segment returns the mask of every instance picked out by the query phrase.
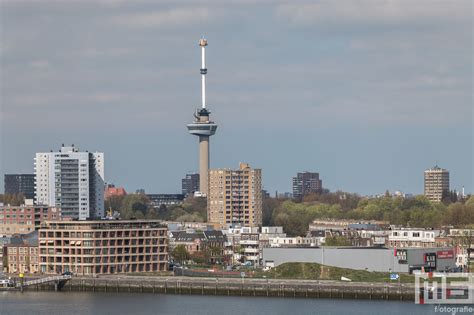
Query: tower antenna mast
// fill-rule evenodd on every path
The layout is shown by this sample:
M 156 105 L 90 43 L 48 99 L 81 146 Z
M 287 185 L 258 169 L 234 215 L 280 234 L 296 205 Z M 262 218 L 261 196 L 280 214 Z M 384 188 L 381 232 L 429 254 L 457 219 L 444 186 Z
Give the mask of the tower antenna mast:
M 205 109 L 206 107 L 206 84 L 205 77 L 207 73 L 207 70 L 205 62 L 205 48 L 207 45 L 207 40 L 203 38 L 201 38 L 199 42 L 199 44 L 201 48 L 201 67 L 200 71 L 201 75 L 201 79 L 202 87 L 201 85 L 202 101 L 202 108 Z

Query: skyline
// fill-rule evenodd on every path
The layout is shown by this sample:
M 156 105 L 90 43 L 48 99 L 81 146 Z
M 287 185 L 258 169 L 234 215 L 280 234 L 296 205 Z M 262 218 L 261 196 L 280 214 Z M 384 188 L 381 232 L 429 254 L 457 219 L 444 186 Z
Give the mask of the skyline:
M 184 126 L 192 119 L 191 111 L 199 106 L 200 94 L 198 39 L 204 34 L 212 44 L 208 52 L 207 96 L 213 119 L 219 123 L 219 133 L 213 137 L 211 168 L 232 167 L 243 161 L 262 169 L 263 185 L 269 193 L 291 191 L 291 177 L 304 170 L 319 172 L 325 187 L 368 195 L 397 190 L 418 194 L 423 192 L 423 171 L 437 164 L 451 172 L 451 189 L 473 191 L 472 26 L 472 2 L 389 1 L 347 1 L 343 11 L 330 2 L 281 2 L 249 1 L 242 5 L 209 1 L 199 7 L 192 1 L 181 4 L 142 2 L 97 1 L 41 3 L 26 1 L 2 1 L 1 88 L 1 173 L 33 173 L 33 154 L 73 143 L 82 150 L 105 152 L 105 179 L 130 191 L 143 187 L 148 193 L 174 193 L 180 191 L 181 178 L 189 171 L 198 172 L 198 147 Z M 235 148 L 246 149 L 236 154 Z

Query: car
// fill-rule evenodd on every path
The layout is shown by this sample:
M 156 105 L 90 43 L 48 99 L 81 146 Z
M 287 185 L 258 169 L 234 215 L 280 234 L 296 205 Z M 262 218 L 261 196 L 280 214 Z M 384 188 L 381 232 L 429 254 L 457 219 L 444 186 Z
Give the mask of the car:
M 62 273 L 62 275 L 69 276 L 73 276 L 73 273 L 69 271 L 66 271 Z
M 10 279 L 0 279 L 0 287 L 10 287 L 14 285 L 14 281 Z

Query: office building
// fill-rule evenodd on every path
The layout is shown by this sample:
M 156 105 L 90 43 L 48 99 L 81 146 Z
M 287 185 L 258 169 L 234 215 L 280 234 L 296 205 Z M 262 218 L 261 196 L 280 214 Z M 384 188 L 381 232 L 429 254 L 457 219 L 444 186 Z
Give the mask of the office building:
M 61 220 L 61 213 L 59 208 L 57 208 L 46 206 L 24 206 L 0 206 L 0 236 L 10 236 L 16 234 L 27 234 L 39 229 L 41 223 L 47 220 Z
M 201 108 L 197 110 L 194 115 L 195 119 L 193 123 L 187 125 L 189 133 L 199 137 L 199 166 L 200 180 L 199 189 L 202 196 L 208 193 L 208 174 L 210 163 L 209 137 L 214 135 L 217 129 L 217 124 L 210 120 L 210 112 L 206 106 L 205 81 L 207 70 L 205 63 L 205 48 L 208 44 L 207 39 L 202 39 L 198 42 L 201 49 L 201 67 L 200 71 L 201 75 L 201 87 L 202 101 Z
M 315 193 L 322 193 L 322 181 L 319 177 L 319 173 L 311 172 L 305 171 L 307 172 L 297 173 L 297 177 L 293 177 L 293 198 L 301 198 L 308 194 Z
M 4 194 L 23 194 L 26 199 L 34 199 L 35 187 L 34 189 L 35 183 L 35 174 L 4 174 Z
M 442 201 L 443 198 L 449 195 L 449 172 L 448 170 L 440 168 L 437 165 L 430 169 L 424 171 L 424 194 L 427 199 L 431 201 L 438 202 Z
M 200 175 L 197 173 L 193 173 L 189 174 L 186 174 L 185 178 L 182 179 L 182 194 L 186 196 L 195 194 L 193 193 L 196 192 L 200 192 L 199 187 Z
M 43 224 L 39 232 L 40 269 L 42 273 L 53 274 L 59 274 L 68 271 L 81 275 L 168 271 L 168 263 L 167 227 L 158 220 L 102 220 L 100 221 L 49 221 Z
M 253 169 L 246 163 L 240 163 L 240 167 L 236 170 L 226 169 L 211 169 L 209 172 L 209 187 L 207 209 L 208 207 L 208 221 L 211 223 L 221 227 L 238 226 L 261 226 L 262 222 L 262 180 L 261 169 Z
M 61 208 L 62 216 L 82 220 L 93 218 L 102 218 L 104 215 L 104 153 L 97 153 L 81 152 L 73 145 L 70 147 L 64 147 L 58 152 L 37 153 L 35 160 L 36 189 L 35 194 L 35 199 L 37 204 Z

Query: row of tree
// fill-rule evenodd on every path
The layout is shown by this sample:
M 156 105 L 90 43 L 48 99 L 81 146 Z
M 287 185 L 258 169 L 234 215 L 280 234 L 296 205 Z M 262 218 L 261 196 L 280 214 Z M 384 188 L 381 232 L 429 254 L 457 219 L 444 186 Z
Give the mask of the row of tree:
M 111 210 L 119 212 L 122 219 L 128 219 L 132 218 L 143 219 L 157 219 L 174 221 L 199 222 L 205 222 L 207 218 L 206 202 L 206 198 L 188 198 L 180 205 L 168 206 L 162 205 L 158 208 L 156 208 L 145 194 L 129 194 L 124 196 L 113 196 L 106 200 L 105 205 L 106 211 Z
M 17 206 L 24 204 L 25 198 L 24 194 L 22 193 L 18 193 L 20 194 L 0 194 L 0 203 L 2 203 L 6 205 Z
M 457 202 L 448 204 L 431 202 L 423 196 L 417 196 L 413 198 L 406 198 L 386 196 L 386 197 L 370 199 L 353 196 L 349 196 L 350 204 L 359 199 L 355 207 L 347 206 L 347 194 L 343 197 L 335 198 L 334 195 L 325 199 L 331 202 L 324 203 L 319 200 L 304 201 L 299 203 L 294 201 L 272 199 L 264 201 L 263 225 L 282 225 L 286 233 L 290 235 L 305 235 L 309 224 L 316 219 L 327 219 L 383 220 L 396 225 L 416 227 L 439 227 L 444 226 L 465 227 L 474 225 L 474 196 L 464 202 Z

